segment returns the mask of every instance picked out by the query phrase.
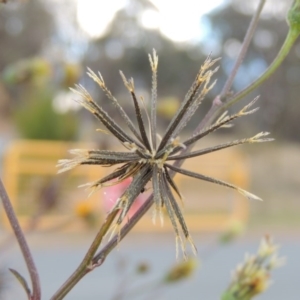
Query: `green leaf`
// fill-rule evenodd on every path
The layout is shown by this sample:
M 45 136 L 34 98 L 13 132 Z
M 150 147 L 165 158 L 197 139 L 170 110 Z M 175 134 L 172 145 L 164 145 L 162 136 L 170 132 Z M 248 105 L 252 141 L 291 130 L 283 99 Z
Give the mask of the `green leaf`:
M 28 297 L 28 299 L 31 299 L 31 291 L 24 277 L 17 272 L 16 270 L 9 268 L 10 271 L 16 278 L 22 286 L 24 289 Z

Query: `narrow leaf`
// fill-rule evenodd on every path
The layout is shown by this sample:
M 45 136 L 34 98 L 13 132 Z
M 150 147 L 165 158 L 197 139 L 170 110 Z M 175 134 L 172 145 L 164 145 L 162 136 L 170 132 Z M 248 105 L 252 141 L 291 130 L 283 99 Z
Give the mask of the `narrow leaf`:
M 131 95 L 134 103 L 135 111 L 136 116 L 140 132 L 143 142 L 146 148 L 150 151 L 151 151 L 151 149 L 148 138 L 146 132 L 144 122 L 142 116 L 140 107 L 135 94 L 134 87 L 134 82 L 132 78 L 128 81 L 127 80 L 123 73 L 120 71 L 121 76 L 124 82 L 124 84 L 127 88 Z
M 182 196 L 177 186 L 172 178 L 169 173 L 167 168 L 164 168 L 166 178 L 168 182 L 176 193 L 181 200 L 182 200 Z
M 261 142 L 266 142 L 273 141 L 273 139 L 269 138 L 261 138 L 264 136 L 268 134 L 262 133 L 261 133 L 253 137 L 237 140 L 222 144 L 191 152 L 191 153 L 179 155 L 177 156 L 171 156 L 166 159 L 169 160 L 178 160 L 195 157 L 203 155 L 217 151 L 238 145 Z
M 184 175 L 198 179 L 209 182 L 224 186 L 235 190 L 237 191 L 249 199 L 254 200 L 259 200 L 261 201 L 262 199 L 251 193 L 240 188 L 236 186 L 220 180 L 213 178 L 200 174 L 193 172 L 180 168 L 178 168 L 173 165 L 165 164 L 165 166 L 178 173 L 180 173 Z
M 29 300 L 30 298 L 31 300 L 31 291 L 24 277 L 17 271 L 13 269 L 9 268 L 10 272 L 14 275 L 24 289 L 26 294 Z
M 211 77 L 207 76 L 210 74 L 207 70 L 213 64 L 218 60 L 213 60 L 213 61 L 209 58 L 207 58 L 203 65 L 201 67 L 191 88 L 187 94 L 181 106 L 175 115 L 172 119 L 161 142 L 158 148 L 158 152 L 159 151 L 165 147 L 168 142 L 173 136 L 173 134 L 175 130 L 180 123 L 183 118 L 185 113 L 186 113 L 193 102 L 197 93 L 197 92 L 202 85 L 203 84 Z
M 253 113 L 259 109 L 255 108 L 249 111 L 247 110 L 254 104 L 255 104 L 259 97 L 257 97 L 253 100 L 250 103 L 244 107 L 237 113 L 230 116 L 224 116 L 224 118 L 219 118 L 214 124 L 195 135 L 191 137 L 183 143 L 186 147 L 193 144 L 194 143 L 200 139 L 229 123 L 234 120 L 242 116 L 248 115 Z M 182 147 L 178 147 L 173 150 L 172 154 L 174 154 L 177 152 L 182 150 Z
M 163 225 L 163 218 L 162 209 L 163 203 L 161 195 L 160 186 L 160 179 L 161 181 L 160 175 L 157 164 L 154 164 L 153 166 L 152 179 L 153 195 L 154 203 L 155 205 L 153 217 L 153 223 L 155 223 L 157 214 L 158 214 L 160 219 L 161 225 Z
M 113 209 L 121 210 L 121 212 L 117 220 L 117 224 L 120 225 L 134 202 L 143 189 L 149 181 L 151 177 L 152 173 L 150 171 L 148 166 L 143 166 L 137 174 L 133 179 L 131 183 L 122 195 L 118 200 L 114 208 Z
M 176 241 L 176 257 L 178 257 L 178 251 L 179 245 L 177 244 L 183 245 L 181 237 L 179 232 L 177 223 L 175 215 L 171 204 L 170 203 L 164 182 L 165 181 L 161 180 L 160 183 L 161 196 L 163 200 L 163 202 L 166 208 L 170 220 L 175 233 Z M 163 178 L 163 174 L 161 169 L 160 171 L 159 169 L 160 177 Z M 182 249 L 184 254 L 185 256 L 185 252 L 184 249 Z
M 155 50 L 153 48 L 153 53 L 152 57 L 149 53 L 149 59 L 152 72 L 152 84 L 151 93 L 150 114 L 151 134 L 152 146 L 153 144 L 153 149 L 156 149 L 156 125 L 157 121 L 156 121 L 157 101 L 157 75 L 158 57 Z
M 107 88 L 103 78 L 100 73 L 98 73 L 98 77 L 89 67 L 88 69 L 88 76 L 92 78 L 96 83 L 98 83 L 101 88 L 104 92 L 108 98 L 108 99 L 112 101 L 112 102 L 119 112 L 121 116 L 129 128 L 136 137 L 138 140 L 142 141 L 135 127 L 130 119 L 117 100 L 112 94 L 110 90 Z
M 130 143 L 136 142 L 108 115 L 106 111 L 104 111 L 101 107 L 96 104 L 89 93 L 84 87 L 80 85 L 76 85 L 77 89 L 72 89 L 70 90 L 78 94 L 83 98 L 79 99 L 76 99 L 79 103 L 93 114 L 96 118 L 100 120 L 105 127 L 117 138 L 122 142 L 132 142 Z
M 184 219 L 181 211 L 180 208 L 177 203 L 175 197 L 174 197 L 170 188 L 167 181 L 166 176 L 163 176 L 164 183 L 168 197 L 178 221 L 181 226 L 183 232 L 185 237 L 188 238 L 189 236 L 189 232 Z

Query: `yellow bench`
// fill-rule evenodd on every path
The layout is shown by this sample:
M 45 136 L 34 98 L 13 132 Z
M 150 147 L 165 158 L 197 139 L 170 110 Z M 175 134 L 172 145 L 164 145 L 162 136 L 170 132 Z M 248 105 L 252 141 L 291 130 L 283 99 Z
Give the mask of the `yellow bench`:
M 38 184 L 34 185 L 28 178 L 35 178 L 39 182 L 57 182 L 59 189 L 66 189 L 65 194 L 60 192 L 59 204 L 53 212 L 42 215 L 38 229 L 46 229 L 62 223 L 71 218 L 71 230 L 78 230 L 82 225 L 79 220 L 75 218 L 74 208 L 78 201 L 88 201 L 99 214 L 99 223 L 105 217 L 101 206 L 101 192 L 97 192 L 88 198 L 88 192 L 77 189 L 77 185 L 99 179 L 107 173 L 107 169 L 95 166 L 83 166 L 64 174 L 57 175 L 56 163 L 58 159 L 68 157 L 68 149 L 81 148 L 85 149 L 92 148 L 89 144 L 52 141 L 40 141 L 22 140 L 13 142 L 8 148 L 4 157 L 3 170 L 3 180 L 21 222 L 25 226 L 30 221 L 36 199 L 42 194 L 37 191 L 41 188 Z M 184 211 L 187 223 L 191 231 L 210 230 L 221 230 L 233 220 L 245 222 L 248 216 L 248 200 L 243 198 L 237 193 L 210 183 L 203 183 L 198 180 L 176 175 L 175 180 L 186 199 Z M 248 188 L 248 174 L 245 160 L 239 151 L 229 149 L 189 160 L 183 165 L 184 168 L 228 181 L 243 188 Z M 167 220 L 163 228 L 159 225 L 153 226 L 150 215 L 142 218 L 134 230 L 145 232 L 171 230 L 171 225 Z M 34 190 L 26 196 L 28 189 Z

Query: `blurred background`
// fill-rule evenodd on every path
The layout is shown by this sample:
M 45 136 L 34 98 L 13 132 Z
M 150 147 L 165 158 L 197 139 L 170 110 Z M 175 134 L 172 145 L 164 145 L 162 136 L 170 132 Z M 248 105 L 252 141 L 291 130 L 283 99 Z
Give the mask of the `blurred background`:
M 117 149 L 121 146 L 108 135 L 94 131 L 102 126 L 75 102 L 76 97 L 68 88 L 81 83 L 111 116 L 121 122 L 113 106 L 100 89 L 86 74 L 87 67 L 101 72 L 108 87 L 129 115 L 133 116 L 132 103 L 119 75 L 119 70 L 134 78 L 137 94 L 145 98 L 146 104 L 150 96 L 151 76 L 148 55 L 155 48 L 159 56 L 158 79 L 158 107 L 159 131 L 163 132 L 189 88 L 200 66 L 208 55 L 221 58 L 220 69 L 215 77 L 218 81 L 182 135 L 188 136 L 210 107 L 212 99 L 220 92 L 237 56 L 252 15 L 259 1 L 223 0 L 200 1 L 126 0 L 99 1 L 83 0 L 14 0 L 0 6 L 0 172 L 23 226 L 33 241 L 39 265 L 45 264 L 45 255 L 54 255 L 58 261 L 76 247 L 72 263 L 65 259 L 66 265 L 60 277 L 44 271 L 45 281 L 55 282 L 50 285 L 44 282 L 49 297 L 73 269 L 81 258 L 89 242 L 104 218 L 114 195 L 124 188 L 96 192 L 87 200 L 88 191 L 76 189 L 78 185 L 95 180 L 108 171 L 97 168 L 83 168 L 70 174 L 57 175 L 55 165 L 58 159 L 68 157 L 67 149 L 97 147 L 104 149 Z M 232 128 L 220 130 L 199 143 L 199 147 L 217 144 L 237 138 L 249 137 L 260 131 L 270 131 L 276 142 L 246 146 L 197 159 L 186 165 L 189 169 L 230 181 L 244 187 L 265 200 L 261 203 L 248 201 L 225 189 L 184 179 L 179 176 L 177 181 L 186 200 L 185 208 L 188 224 L 195 235 L 196 244 L 206 253 L 222 244 L 220 236 L 246 232 L 237 247 L 225 250 L 228 256 L 226 266 L 220 265 L 221 257 L 216 256 L 210 260 L 206 270 L 199 269 L 191 284 L 167 295 L 158 290 L 159 299 L 181 299 L 186 292 L 192 290 L 190 299 L 216 299 L 229 281 L 229 272 L 241 258 L 246 246 L 254 249 L 263 233 L 281 237 L 292 257 L 295 253 L 295 236 L 299 250 L 300 200 L 300 133 L 300 43 L 297 42 L 278 71 L 257 90 L 229 110 L 234 113 L 258 94 L 260 110 L 253 115 L 238 120 Z M 246 57 L 234 81 L 233 92 L 240 91 L 263 73 L 279 51 L 288 31 L 286 13 L 292 2 L 287 0 L 268 0 Z M 152 265 L 164 265 L 164 257 L 169 257 L 175 247 L 168 221 L 164 228 L 152 226 L 150 213 L 142 221 L 123 248 L 124 253 L 114 254 L 117 261 L 121 262 L 116 268 L 124 269 L 122 261 L 130 257 L 139 265 L 134 253 L 143 251 L 137 236 L 146 239 L 145 232 L 149 235 L 147 255 L 137 257 L 152 260 Z M 3 255 L 3 261 L 21 261 L 16 250 L 9 257 L 5 251 L 13 246 L 6 219 L 2 213 L 0 221 Z M 261 299 L 298 299 L 291 286 L 273 286 L 273 293 Z M 211 289 L 215 266 L 219 268 L 225 279 L 220 281 L 220 291 Z M 85 285 L 68 299 L 83 299 Z M 279 275 L 292 277 L 299 263 L 299 259 L 286 273 Z M 45 252 L 45 235 L 54 242 Z M 104 299 L 121 299 L 108 291 Z M 211 272 L 211 281 L 204 280 L 202 272 Z M 200 275 L 203 285 L 200 293 L 196 288 Z M 96 284 L 94 296 L 85 299 L 96 299 L 98 288 Z M 289 297 L 279 291 L 290 289 Z M 114 290 L 113 281 L 104 284 Z M 7 299 L 12 299 L 8 283 Z M 161 243 L 165 246 L 159 260 Z M 156 274 L 164 271 L 157 266 Z M 62 244 L 64 250 L 55 249 Z M 150 194 L 147 190 L 141 199 Z M 86 290 L 90 287 L 86 279 Z M 85 231 L 85 237 L 79 237 Z

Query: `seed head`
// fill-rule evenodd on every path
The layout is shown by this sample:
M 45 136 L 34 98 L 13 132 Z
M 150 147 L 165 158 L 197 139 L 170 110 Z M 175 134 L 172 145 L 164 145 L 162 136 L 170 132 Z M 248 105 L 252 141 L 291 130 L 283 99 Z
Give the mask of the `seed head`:
M 90 68 L 87 73 L 100 87 L 114 106 L 127 125 L 127 130 L 117 124 L 113 118 L 98 104 L 94 100 L 87 90 L 82 85 L 76 85 L 76 89 L 71 89 L 80 97 L 76 100 L 94 115 L 106 129 L 105 131 L 113 135 L 125 148 L 124 152 L 97 149 L 91 150 L 70 150 L 75 157 L 71 159 L 63 159 L 58 162 L 59 172 L 67 171 L 81 165 L 118 166 L 112 173 L 94 182 L 88 184 L 93 191 L 104 186 L 116 184 L 130 177 L 133 179 L 127 189 L 117 200 L 113 210 L 120 210 L 114 229 L 119 228 L 138 195 L 144 190 L 147 184 L 151 181 L 154 199 L 154 209 L 153 220 L 158 216 L 162 223 L 163 215 L 162 210 L 165 209 L 170 219 L 176 235 L 176 248 L 181 248 L 184 256 L 186 241 L 190 243 L 194 252 L 197 252 L 194 245 L 177 199 L 182 200 L 182 197 L 172 177 L 173 172 L 182 174 L 186 176 L 221 185 L 237 191 L 250 199 L 261 200 L 260 198 L 232 184 L 213 178 L 177 167 L 170 163 L 175 160 L 180 160 L 202 155 L 230 147 L 243 144 L 269 141 L 272 139 L 264 137 L 269 133 L 261 133 L 250 138 L 242 139 L 187 153 L 181 153 L 182 149 L 192 145 L 202 138 L 220 128 L 231 126 L 231 122 L 242 116 L 251 114 L 258 109 L 252 107 L 257 100 L 255 99 L 235 114 L 231 115 L 223 114 L 216 122 L 184 141 L 180 141 L 179 135 L 194 114 L 205 97 L 216 82 L 210 83 L 212 76 L 217 72 L 218 67 L 211 69 L 219 59 L 207 58 L 201 67 L 191 87 L 188 91 L 179 108 L 161 138 L 157 132 L 156 118 L 157 98 L 157 79 L 158 57 L 154 49 L 153 54 L 149 55 L 150 65 L 152 72 L 152 83 L 150 105 L 150 114 L 145 107 L 148 123 L 147 127 L 142 114 L 141 103 L 144 104 L 143 99 L 139 99 L 136 95 L 133 78 L 127 79 L 124 74 L 120 72 L 124 84 L 133 102 L 137 127 L 107 87 L 101 74 L 96 75 Z

